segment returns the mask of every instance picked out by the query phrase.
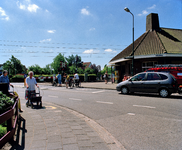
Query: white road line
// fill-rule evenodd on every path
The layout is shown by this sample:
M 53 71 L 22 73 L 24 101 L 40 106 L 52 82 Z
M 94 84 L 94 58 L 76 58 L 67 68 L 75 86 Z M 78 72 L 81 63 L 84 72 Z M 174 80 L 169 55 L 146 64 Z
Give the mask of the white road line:
M 134 116 L 136 114 L 132 113 L 126 113 L 129 115 Z
M 138 105 L 134 105 L 132 106 L 137 107 L 148 108 L 155 109 L 157 107 L 148 106 Z
M 95 101 L 98 103 L 109 104 L 114 104 L 111 102 L 107 102 L 99 101 Z
M 93 93 L 98 93 L 105 92 L 105 90 L 100 91 L 92 92 Z
M 82 99 L 81 99 L 69 98 L 71 100 L 82 101 Z
M 48 95 L 49 96 L 47 97 L 58 98 L 58 96 Z

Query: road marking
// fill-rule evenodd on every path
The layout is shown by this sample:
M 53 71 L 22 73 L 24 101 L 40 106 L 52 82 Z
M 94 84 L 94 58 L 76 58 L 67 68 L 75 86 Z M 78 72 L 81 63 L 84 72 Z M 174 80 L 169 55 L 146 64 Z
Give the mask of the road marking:
M 98 103 L 109 104 L 114 104 L 111 102 L 107 102 L 99 101 L 95 101 Z
M 134 116 L 136 114 L 132 113 L 126 113 L 129 115 Z
M 58 98 L 58 96 L 48 95 L 49 96 L 47 97 Z
M 81 99 L 69 98 L 71 100 L 82 101 L 82 99 Z
M 93 93 L 98 93 L 105 92 L 105 90 L 100 91 L 92 92 Z
M 56 109 L 56 107 L 52 106 L 46 106 L 47 109 Z
M 155 109 L 157 107 L 148 106 L 138 105 L 134 105 L 132 106 L 137 107 L 148 108 Z

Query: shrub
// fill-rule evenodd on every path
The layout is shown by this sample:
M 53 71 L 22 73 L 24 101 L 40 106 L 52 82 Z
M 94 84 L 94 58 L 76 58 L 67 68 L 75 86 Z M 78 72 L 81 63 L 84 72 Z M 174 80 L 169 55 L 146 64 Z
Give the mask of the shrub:
M 4 113 L 7 109 L 8 107 L 13 106 L 14 102 L 13 99 L 12 101 L 10 97 L 8 97 L 0 91 L 0 114 Z
M 7 128 L 2 126 L 1 124 L 0 126 L 0 140 L 7 132 Z
M 11 80 L 13 82 L 23 82 L 24 80 L 24 75 L 16 75 L 12 77 Z
M 96 76 L 96 74 L 88 74 L 88 76 Z

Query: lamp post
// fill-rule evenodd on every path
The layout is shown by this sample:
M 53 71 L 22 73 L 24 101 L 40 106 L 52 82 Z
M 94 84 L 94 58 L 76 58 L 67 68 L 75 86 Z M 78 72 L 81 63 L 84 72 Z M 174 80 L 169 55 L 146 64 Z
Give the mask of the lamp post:
M 132 46 L 132 52 L 133 50 L 132 54 L 133 58 L 132 56 L 132 69 L 131 73 L 133 77 L 134 73 L 134 16 L 126 6 L 124 9 L 125 11 L 130 13 L 133 17 L 133 31 L 132 36 L 133 40 L 132 38 L 133 43 Z

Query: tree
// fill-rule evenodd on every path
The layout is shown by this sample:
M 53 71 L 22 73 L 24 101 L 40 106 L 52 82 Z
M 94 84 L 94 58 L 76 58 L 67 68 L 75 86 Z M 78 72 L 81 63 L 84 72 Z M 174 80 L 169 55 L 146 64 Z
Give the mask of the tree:
M 80 66 L 77 70 L 78 74 L 83 74 L 84 72 L 84 71 Z
M 25 68 L 24 67 L 21 63 L 21 61 L 17 59 L 17 58 L 12 55 L 12 57 L 7 61 L 3 64 L 4 71 L 5 70 L 9 71 L 9 74 L 14 75 L 16 74 L 25 72 Z
M 72 65 L 73 66 L 69 66 L 69 74 L 74 74 L 76 70 L 76 67 Z
M 75 57 L 72 53 L 72 55 L 67 57 L 66 59 L 68 63 L 69 66 L 72 66 L 73 64 L 75 67 L 77 62 L 77 67 L 82 67 L 83 65 L 82 66 L 81 56 L 75 55 Z M 77 61 L 76 62 L 76 60 L 77 60 Z
M 53 61 L 51 65 L 51 67 L 54 69 L 54 73 L 59 73 L 57 72 L 61 71 L 60 64 L 61 60 L 63 62 L 65 62 L 65 60 L 64 56 L 60 53 L 53 59 Z
M 93 69 L 95 74 L 99 73 L 98 72 L 98 69 L 96 65 L 97 64 L 92 64 L 90 68 Z
M 94 74 L 94 69 L 88 68 L 86 68 L 85 71 L 85 73 L 92 74 Z
M 111 67 L 109 67 L 106 65 L 105 64 L 103 71 L 102 69 L 101 74 L 105 74 L 106 70 L 109 75 L 111 72 Z
M 37 64 L 30 66 L 28 69 L 28 71 L 33 71 L 35 75 L 36 74 L 42 74 L 43 73 L 43 69 L 38 65 Z
M 42 68 L 42 74 L 49 74 L 47 75 L 52 74 L 51 65 L 49 64 L 47 65 L 45 66 L 47 67 Z

